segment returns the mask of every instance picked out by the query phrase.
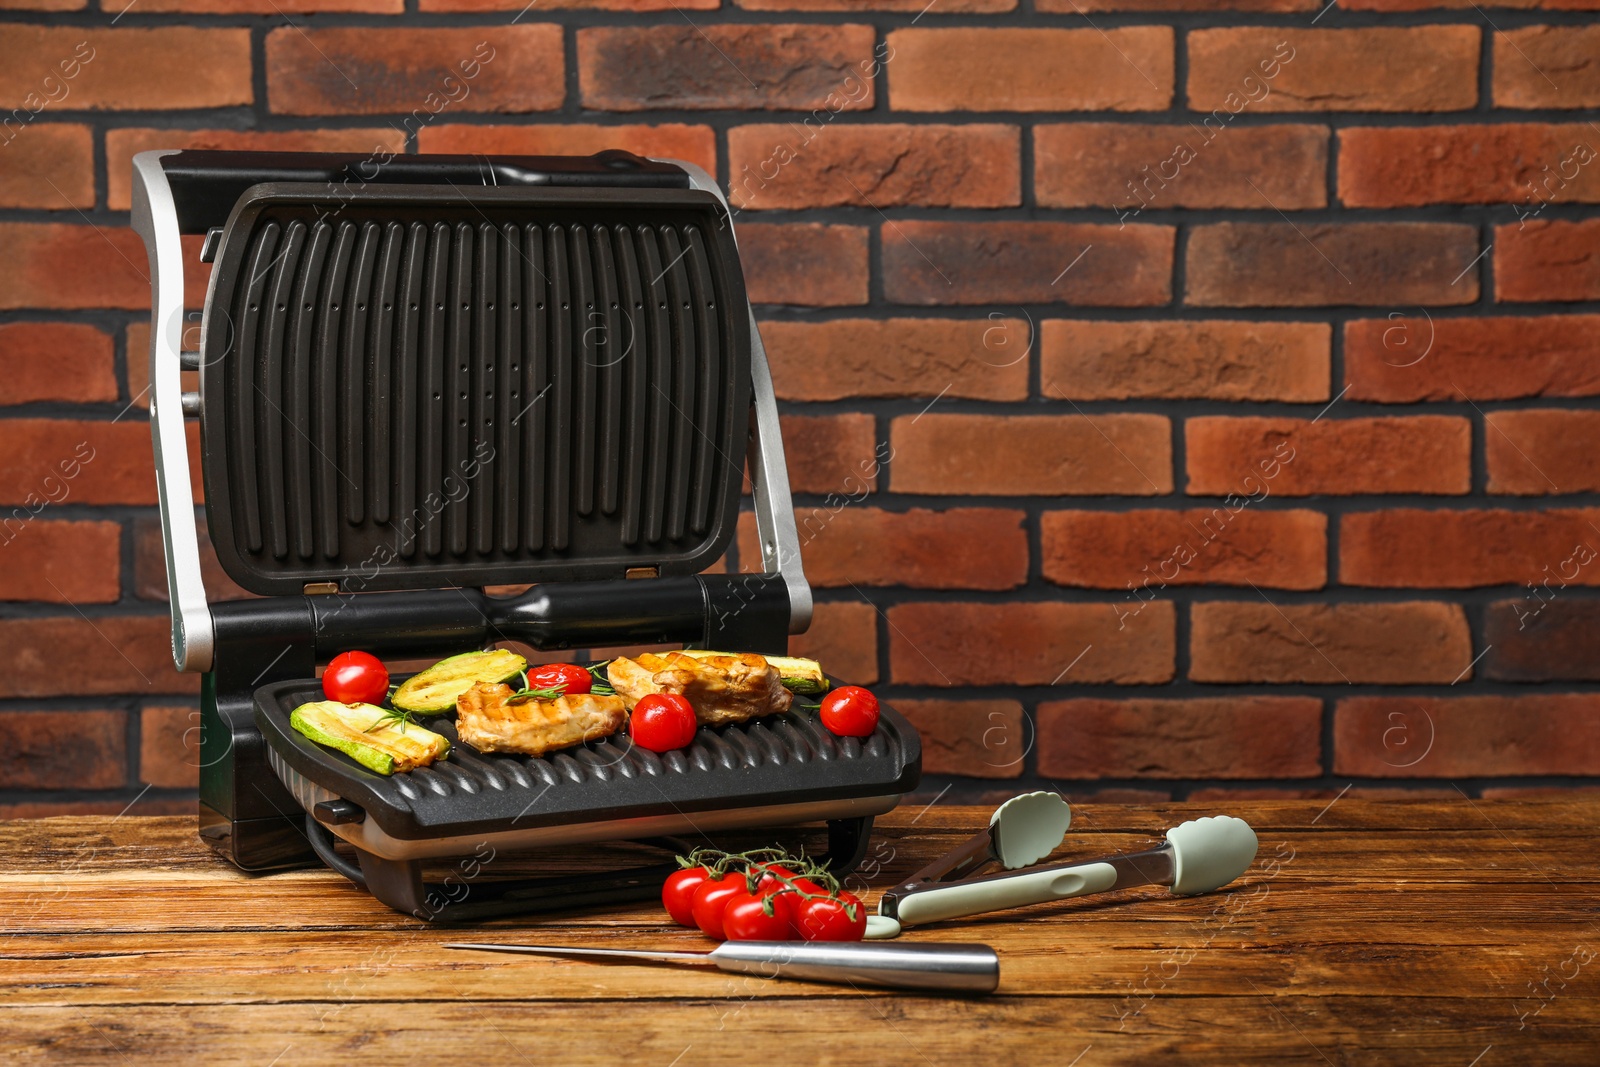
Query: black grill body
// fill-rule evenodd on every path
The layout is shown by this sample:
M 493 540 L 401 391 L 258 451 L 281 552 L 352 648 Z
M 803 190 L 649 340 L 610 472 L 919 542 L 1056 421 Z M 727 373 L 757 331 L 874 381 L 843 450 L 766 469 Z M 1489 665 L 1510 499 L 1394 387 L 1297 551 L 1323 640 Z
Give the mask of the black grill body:
M 456 920 L 650 895 L 670 864 L 592 878 L 494 882 L 442 897 L 422 880 L 422 862 L 495 848 L 661 837 L 695 828 L 738 829 L 826 820 L 833 866 L 847 871 L 864 852 L 872 819 L 915 785 L 921 765 L 916 732 L 890 708 L 878 735 L 864 743 L 834 739 L 806 716 L 705 732 L 687 752 L 656 759 L 615 738 L 542 760 L 485 758 L 460 745 L 450 764 L 384 780 L 287 728 L 288 710 L 320 694 L 316 667 L 349 648 L 388 657 L 437 658 L 511 639 L 544 650 L 673 643 L 780 654 L 811 618 L 768 370 L 746 296 L 727 204 L 698 167 L 610 151 L 593 157 L 393 157 L 184 151 L 142 153 L 134 159 L 134 226 L 148 245 L 152 270 L 151 408 L 177 667 L 202 673 L 200 836 L 247 871 L 327 862 L 392 906 L 425 919 Z M 227 575 L 261 598 L 209 603 L 201 576 L 183 421 L 199 417 L 209 533 Z M 214 266 L 197 352 L 185 352 L 181 234 L 203 233 Z M 765 574 L 701 574 L 727 548 L 736 528 L 747 459 Z M 483 586 L 532 583 L 520 597 L 490 597 Z M 199 393 L 182 393 L 181 371 L 201 370 Z M 355 864 L 333 849 L 337 837 L 356 846 Z

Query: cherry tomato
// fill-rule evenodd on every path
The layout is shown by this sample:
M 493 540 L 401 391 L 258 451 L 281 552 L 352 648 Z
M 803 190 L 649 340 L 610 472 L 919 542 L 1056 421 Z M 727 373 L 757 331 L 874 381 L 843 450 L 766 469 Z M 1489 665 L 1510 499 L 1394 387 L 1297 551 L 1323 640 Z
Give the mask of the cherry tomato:
M 676 871 L 667 878 L 663 886 L 662 897 L 664 906 L 672 919 L 680 925 L 692 928 L 696 926 L 692 911 L 693 895 L 697 889 L 709 879 L 709 871 L 703 865 Z
M 574 695 L 590 693 L 593 682 L 593 678 L 587 669 L 573 664 L 563 663 L 554 663 L 532 668 L 528 672 L 529 688 L 543 690 L 557 690 L 566 695 Z
M 371 654 L 359 651 L 340 653 L 331 660 L 322 677 L 322 688 L 328 699 L 348 704 L 361 703 L 380 705 L 386 700 L 389 688 L 389 673 L 380 660 Z
M 823 725 L 831 732 L 839 736 L 863 738 L 871 736 L 877 728 L 880 715 L 878 699 L 866 689 L 853 686 L 844 686 L 835 689 L 822 698 L 820 716 Z
M 661 753 L 685 747 L 693 741 L 698 725 L 694 709 L 684 697 L 671 694 L 650 694 L 640 699 L 632 711 L 629 733 L 635 743 L 653 752 Z
M 801 901 L 796 909 L 795 930 L 806 941 L 856 941 L 864 938 L 866 927 L 866 909 L 859 899 L 849 892 L 841 892 L 838 897 L 821 897 Z M 846 905 L 854 905 L 855 918 L 851 917 Z
M 695 923 L 704 934 L 718 941 L 726 939 L 723 924 L 725 906 L 733 896 L 747 892 L 744 872 L 730 872 L 719 879 L 705 881 L 696 890 L 692 899 L 691 911 Z
M 722 923 L 726 939 L 737 941 L 784 941 L 791 937 L 790 911 L 785 902 L 793 895 L 787 892 L 771 899 L 772 914 L 768 914 L 768 897 L 740 891 L 728 898 L 724 908 Z
M 788 888 L 787 884 L 780 879 L 786 878 L 792 881 L 796 881 L 794 872 L 783 866 L 776 864 L 759 864 L 755 868 L 762 872 L 757 884 L 757 895 L 768 895 Z

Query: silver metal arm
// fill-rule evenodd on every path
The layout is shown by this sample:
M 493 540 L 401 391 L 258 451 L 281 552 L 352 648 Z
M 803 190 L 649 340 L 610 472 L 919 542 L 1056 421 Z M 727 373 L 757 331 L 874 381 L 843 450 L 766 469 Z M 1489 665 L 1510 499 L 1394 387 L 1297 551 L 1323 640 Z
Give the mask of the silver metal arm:
M 812 592 L 803 571 L 798 534 L 783 449 L 776 398 L 769 366 L 754 314 L 750 310 L 752 382 L 755 421 L 749 447 L 749 463 L 754 505 L 765 573 L 782 577 L 790 597 L 790 633 L 802 633 L 810 626 L 813 610 Z M 656 160 L 678 166 L 689 174 L 692 187 L 715 194 L 732 215 L 724 193 L 701 167 L 679 160 Z
M 178 670 L 199 672 L 211 669 L 214 639 L 213 624 L 202 580 L 197 525 L 193 503 L 181 385 L 181 353 L 184 322 L 184 278 L 179 226 L 169 184 L 159 161 L 171 151 L 147 151 L 133 158 L 132 223 L 147 247 L 152 283 L 152 313 L 150 337 L 150 411 L 160 513 L 163 529 L 172 629 L 173 660 Z

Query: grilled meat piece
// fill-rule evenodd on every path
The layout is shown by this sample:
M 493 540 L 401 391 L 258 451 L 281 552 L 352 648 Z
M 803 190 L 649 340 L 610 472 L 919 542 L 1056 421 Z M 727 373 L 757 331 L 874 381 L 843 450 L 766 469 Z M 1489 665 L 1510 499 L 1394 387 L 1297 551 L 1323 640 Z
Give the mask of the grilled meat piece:
M 507 752 L 538 756 L 588 741 L 608 737 L 620 729 L 627 715 L 621 697 L 588 694 L 566 695 L 550 700 L 527 697 L 512 701 L 513 689 L 502 683 L 476 683 L 457 699 L 457 728 L 461 740 L 481 752 Z
M 690 702 L 700 723 L 716 726 L 788 711 L 793 697 L 782 684 L 780 674 L 759 654 L 741 654 L 688 656 L 674 651 L 662 654 L 644 653 L 635 658 L 617 657 L 608 666 L 608 678 L 616 692 L 625 699 L 630 709 L 644 696 L 654 693 L 680 694 Z

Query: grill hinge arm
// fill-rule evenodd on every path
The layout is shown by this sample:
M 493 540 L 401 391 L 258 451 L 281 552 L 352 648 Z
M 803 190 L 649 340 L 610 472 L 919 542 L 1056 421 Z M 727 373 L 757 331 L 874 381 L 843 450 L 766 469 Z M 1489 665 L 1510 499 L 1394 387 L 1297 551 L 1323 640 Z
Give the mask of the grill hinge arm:
M 779 417 L 770 369 L 753 310 L 749 309 L 754 416 L 748 454 L 754 506 L 765 573 L 781 576 L 788 593 L 790 608 L 789 633 L 802 633 L 810 626 L 813 610 L 813 597 L 803 571 L 798 533 L 782 444 Z M 681 160 L 656 159 L 681 168 L 689 175 L 691 188 L 711 192 L 721 201 L 731 229 L 732 210 L 725 195 L 704 168 Z
M 172 648 L 175 665 L 179 671 L 208 671 L 212 663 L 214 640 L 213 622 L 201 577 L 197 524 L 193 506 L 181 375 L 184 296 L 182 251 L 176 207 L 160 159 L 172 152 L 141 152 L 133 159 L 132 224 L 147 246 L 152 282 L 152 313 L 150 337 L 150 412 L 160 514 L 163 527 L 172 627 Z

